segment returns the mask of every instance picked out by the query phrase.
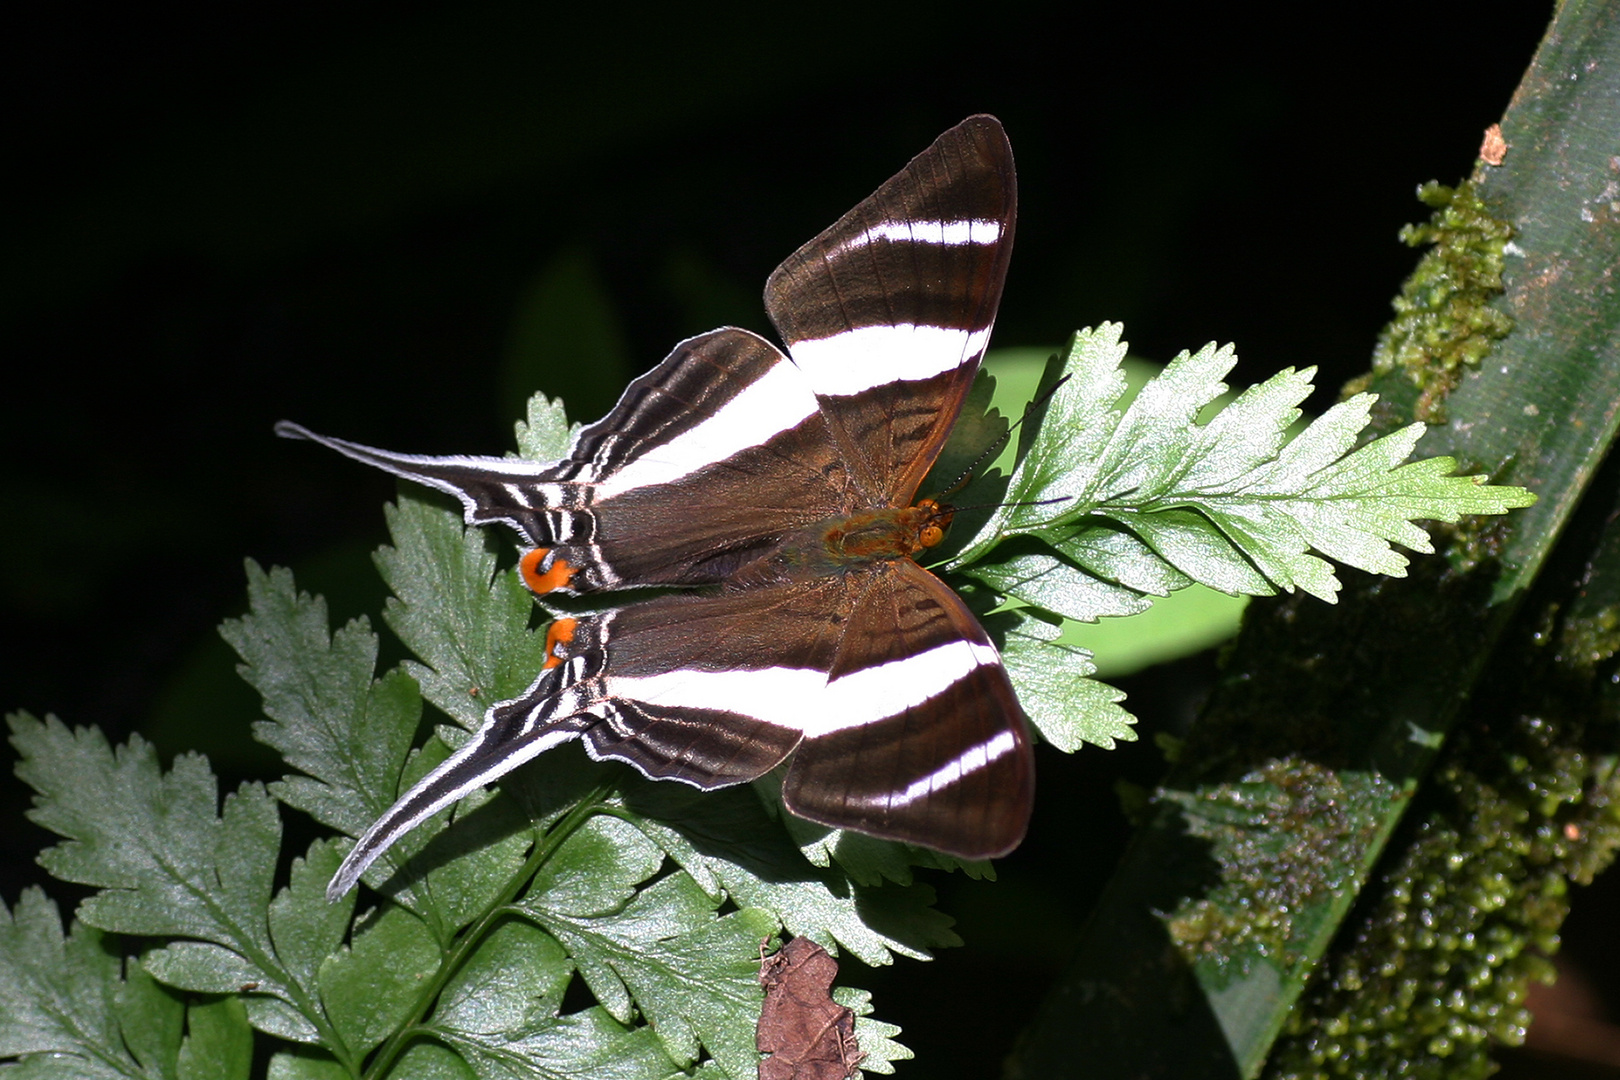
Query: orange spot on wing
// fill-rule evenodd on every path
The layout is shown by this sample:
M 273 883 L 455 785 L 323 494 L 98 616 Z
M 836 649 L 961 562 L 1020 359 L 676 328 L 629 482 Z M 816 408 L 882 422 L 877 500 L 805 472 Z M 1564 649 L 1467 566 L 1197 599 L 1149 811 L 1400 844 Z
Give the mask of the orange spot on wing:
M 549 669 L 560 665 L 563 661 L 567 646 L 572 642 L 577 626 L 577 620 L 570 618 L 560 618 L 553 621 L 547 633 L 546 644 L 547 659 L 542 667 Z
M 549 568 L 544 565 L 552 549 L 536 548 L 526 553 L 520 560 L 520 573 L 525 584 L 533 592 L 540 595 L 568 586 L 576 569 L 565 559 L 559 556 L 553 559 Z

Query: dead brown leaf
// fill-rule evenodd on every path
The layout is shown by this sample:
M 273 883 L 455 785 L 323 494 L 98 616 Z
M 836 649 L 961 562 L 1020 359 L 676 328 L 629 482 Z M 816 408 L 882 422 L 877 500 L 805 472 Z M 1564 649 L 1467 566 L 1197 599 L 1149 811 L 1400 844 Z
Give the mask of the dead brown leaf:
M 853 1011 L 834 1002 L 829 994 L 838 970 L 837 962 L 819 945 L 805 937 L 790 939 L 776 954 L 762 960 L 759 980 L 765 991 L 765 999 L 756 1034 L 756 1049 L 768 1055 L 760 1064 L 759 1080 L 849 1080 L 857 1074 L 862 1055 L 856 1045 Z

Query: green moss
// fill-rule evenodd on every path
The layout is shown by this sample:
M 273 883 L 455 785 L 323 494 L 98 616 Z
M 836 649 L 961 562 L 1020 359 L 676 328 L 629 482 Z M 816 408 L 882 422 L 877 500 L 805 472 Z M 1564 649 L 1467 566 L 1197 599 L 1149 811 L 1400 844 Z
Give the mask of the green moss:
M 1357 823 L 1371 818 L 1364 805 L 1367 800 L 1388 801 L 1396 790 L 1387 780 L 1367 774 L 1340 773 L 1302 758 L 1276 758 L 1236 782 L 1207 785 L 1195 794 L 1168 793 L 1167 797 L 1183 802 L 1189 835 L 1212 842 L 1210 851 L 1221 863 L 1220 881 L 1201 897 L 1181 905 L 1167 921 L 1169 933 L 1190 963 L 1205 955 L 1255 954 L 1288 966 L 1300 959 L 1289 950 L 1296 934 L 1292 918 L 1314 898 L 1349 884 L 1357 866 L 1357 854 L 1368 842 Z
M 1605 608 L 1585 618 L 1572 619 L 1564 626 L 1560 648 L 1560 657 L 1572 666 L 1594 669 L 1620 652 L 1620 610 Z
M 1459 575 L 1465 575 L 1499 563 L 1503 543 L 1511 528 L 1506 517 L 1469 516 L 1456 523 L 1437 522 L 1430 525 L 1430 534 L 1438 549 L 1443 552 L 1452 572 Z
M 1519 1044 L 1529 1019 L 1523 1004 L 1530 979 L 1549 980 L 1570 881 L 1585 883 L 1610 862 L 1620 841 L 1620 783 L 1615 770 L 1617 703 L 1610 689 L 1620 611 L 1560 623 L 1550 607 L 1535 624 L 1521 669 L 1505 676 L 1513 681 L 1476 697 L 1479 702 L 1503 701 L 1499 709 L 1480 708 L 1457 729 L 1386 858 L 1272 1052 L 1267 1077 L 1486 1077 L 1494 1068 L 1487 1053 L 1492 1042 Z M 1508 686 L 1526 688 L 1516 701 Z
M 1394 302 L 1395 318 L 1383 329 L 1373 355 L 1372 373 L 1346 386 L 1346 394 L 1363 391 L 1379 376 L 1403 371 L 1419 391 L 1412 417 L 1434 424 L 1445 421 L 1444 400 L 1469 366 L 1475 366 L 1512 327 L 1512 319 L 1489 304 L 1502 290 L 1503 250 L 1513 231 L 1508 224 L 1490 216 L 1469 181 L 1451 189 L 1432 181 L 1419 188 L 1418 198 L 1435 211 L 1427 224 L 1404 226 L 1399 237 L 1411 247 L 1431 245 Z

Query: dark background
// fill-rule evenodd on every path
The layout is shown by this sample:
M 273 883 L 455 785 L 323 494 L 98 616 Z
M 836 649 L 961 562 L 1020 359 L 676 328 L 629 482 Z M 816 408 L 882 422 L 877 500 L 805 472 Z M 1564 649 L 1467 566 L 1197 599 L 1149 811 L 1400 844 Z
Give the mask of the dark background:
M 1532 55 L 1551 5 L 1478 1 L 1468 4 L 1115 6 L 832 3 L 808 6 L 683 5 L 656 14 L 601 5 L 354 4 L 337 11 L 258 2 L 208 9 L 57 2 L 2 16 L 0 58 L 11 191 L 0 261 L 0 314 L 6 362 L 0 489 L 0 704 L 154 738 L 165 754 L 202 747 L 230 783 L 275 768 L 245 735 L 257 707 L 213 627 L 243 607 L 242 557 L 290 566 L 345 619 L 381 605 L 366 553 L 379 542 L 390 479 L 270 435 L 277 418 L 403 451 L 501 453 L 527 391 L 564 392 L 576 417 L 591 419 L 678 339 L 729 321 L 766 331 L 757 295 L 770 268 L 967 113 L 991 111 L 1005 122 L 1019 161 L 1022 220 L 995 343 L 1053 346 L 1076 327 L 1119 319 L 1138 354 L 1161 360 L 1210 340 L 1237 343 L 1244 383 L 1287 365 L 1321 365 L 1319 408 L 1360 369 L 1414 254 L 1394 239 L 1399 225 L 1427 214 L 1412 197 L 1418 182 L 1461 179 Z M 973 948 L 879 972 L 847 970 L 924 1059 L 916 1075 L 990 1075 L 1111 868 L 1126 830 L 1111 788 L 1117 774 L 1149 783 L 1160 763 L 1148 740 L 1115 754 L 1042 755 L 1042 801 L 1032 838 L 993 887 L 939 883 Z M 1145 733 L 1172 727 L 1194 706 L 1212 665 L 1206 657 L 1128 681 Z M 47 836 L 20 823 L 26 797 L 14 780 L 5 789 L 0 898 L 13 902 Z M 1579 901 L 1570 929 L 1603 921 L 1609 909 Z

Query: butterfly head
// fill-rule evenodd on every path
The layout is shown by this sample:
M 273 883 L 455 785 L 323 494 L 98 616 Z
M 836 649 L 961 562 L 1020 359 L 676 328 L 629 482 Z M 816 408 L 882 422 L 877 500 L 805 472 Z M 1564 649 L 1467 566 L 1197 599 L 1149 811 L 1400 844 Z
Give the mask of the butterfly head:
M 933 548 L 943 541 L 954 517 L 955 508 L 931 498 L 926 498 L 921 500 L 907 512 L 916 515 L 917 525 L 916 539 L 921 548 Z
M 911 557 L 942 542 L 955 509 L 932 499 L 923 499 L 913 506 L 902 508 L 879 508 L 829 520 L 811 528 L 805 538 L 791 540 L 784 547 L 791 565 L 808 567 L 811 573 L 826 574 L 837 568 Z

